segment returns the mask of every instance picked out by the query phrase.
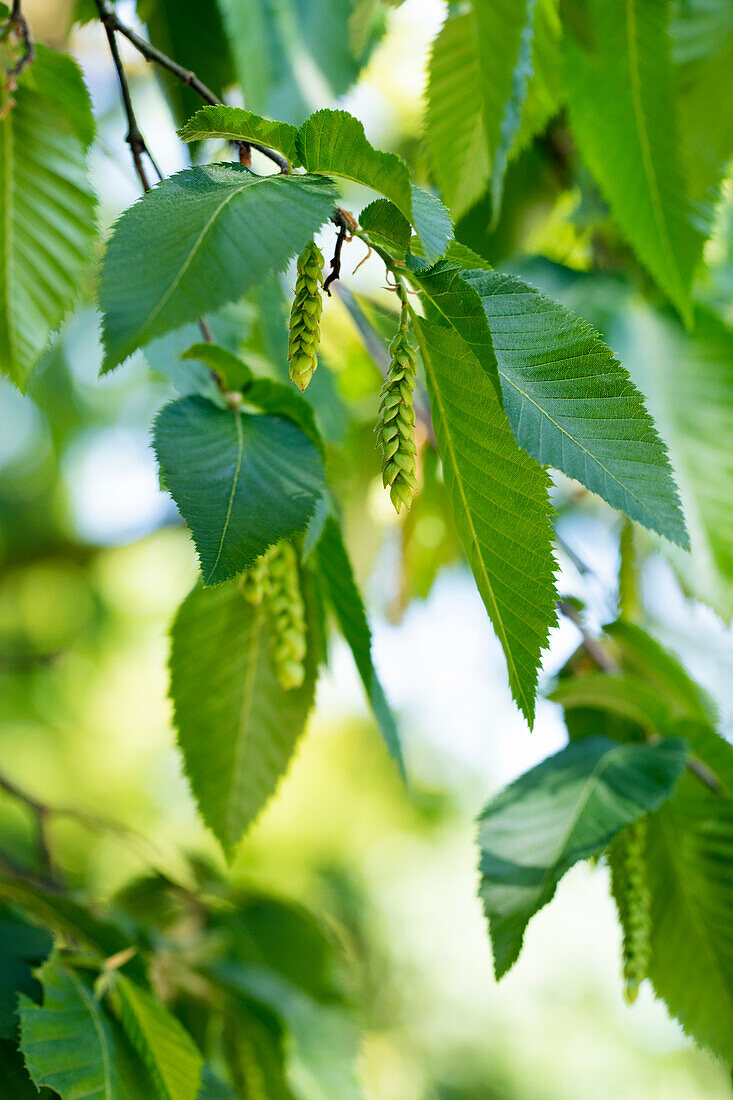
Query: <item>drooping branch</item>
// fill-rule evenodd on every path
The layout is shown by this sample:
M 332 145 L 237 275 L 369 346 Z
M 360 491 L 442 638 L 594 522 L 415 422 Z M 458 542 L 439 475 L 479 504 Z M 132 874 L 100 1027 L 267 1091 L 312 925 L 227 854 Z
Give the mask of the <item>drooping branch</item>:
M 221 101 L 198 77 L 195 73 L 182 66 L 143 38 L 135 31 L 120 20 L 116 13 L 107 8 L 103 0 L 96 0 L 100 13 L 100 17 L 108 34 L 118 32 L 129 41 L 148 62 L 158 65 L 196 93 L 209 105 L 220 105 Z M 250 141 L 249 145 L 277 164 L 282 174 L 288 174 L 290 170 L 287 160 L 277 152 L 265 146 Z

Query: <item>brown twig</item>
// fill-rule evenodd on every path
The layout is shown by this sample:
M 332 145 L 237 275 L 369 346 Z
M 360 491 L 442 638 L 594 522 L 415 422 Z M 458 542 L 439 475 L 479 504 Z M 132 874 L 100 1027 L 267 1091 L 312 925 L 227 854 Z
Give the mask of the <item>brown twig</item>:
M 611 676 L 619 674 L 622 670 L 615 660 L 587 630 L 578 611 L 569 601 L 558 600 L 556 606 L 562 615 L 574 624 L 581 634 L 586 651 L 604 673 Z M 701 762 L 693 757 L 687 757 L 686 768 L 702 782 L 715 794 L 719 794 L 721 790 L 720 784 L 714 774 Z
M 580 633 L 587 652 L 603 672 L 609 675 L 616 675 L 621 671 L 620 667 L 614 659 L 593 636 L 589 634 L 577 609 L 568 601 L 561 599 L 556 602 L 557 610 L 566 618 L 575 625 Z
M 331 262 L 331 270 L 323 285 L 323 290 L 330 297 L 330 286 L 340 277 L 341 267 L 341 255 L 343 246 L 350 228 L 348 223 L 343 213 L 338 208 L 330 220 L 338 227 L 338 233 L 333 256 Z
M 23 45 L 23 53 L 17 62 L 7 74 L 15 87 L 15 79 L 20 75 L 24 68 L 34 60 L 35 50 L 28 23 L 21 10 L 21 0 L 13 0 L 10 18 L 10 23 L 15 29 Z
M 151 191 L 151 187 L 143 161 L 144 156 L 148 157 L 159 178 L 163 178 L 145 142 L 136 119 L 128 82 L 121 59 L 113 26 L 112 14 L 107 8 L 104 0 L 95 0 L 100 19 L 104 27 L 112 60 L 116 71 L 128 128 L 125 140 L 129 146 L 136 171 L 145 192 Z
M 100 17 L 109 33 L 118 32 L 130 42 L 147 61 L 158 65 L 195 92 L 209 105 L 217 106 L 222 104 L 215 94 L 199 79 L 195 73 L 183 67 L 143 38 L 120 20 L 116 13 L 108 9 L 100 0 L 96 0 L 98 8 L 104 8 L 104 14 L 100 11 Z M 249 143 L 249 145 L 277 164 L 282 174 L 288 174 L 290 170 L 288 162 L 282 155 L 267 147 L 256 143 Z

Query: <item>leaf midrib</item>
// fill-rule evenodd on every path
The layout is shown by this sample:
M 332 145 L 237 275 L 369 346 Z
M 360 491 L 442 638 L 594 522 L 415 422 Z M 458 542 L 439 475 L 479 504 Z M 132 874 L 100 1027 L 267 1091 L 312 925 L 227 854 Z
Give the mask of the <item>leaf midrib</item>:
M 712 962 L 713 968 L 718 976 L 720 984 L 727 995 L 730 1006 L 731 1015 L 733 1015 L 733 993 L 725 977 L 725 971 L 720 962 L 719 954 L 708 934 L 705 922 L 701 920 L 692 898 L 685 889 L 684 875 L 680 874 L 680 870 L 674 857 L 675 849 L 673 842 L 674 838 L 669 836 L 671 823 L 665 824 L 664 817 L 666 815 L 662 814 L 656 819 L 668 851 L 669 864 L 673 869 L 680 897 L 690 916 L 691 922 L 697 931 L 699 938 Z
M 238 722 L 234 757 L 227 801 L 226 820 L 226 831 L 227 847 L 232 843 L 232 830 L 235 805 L 234 793 L 239 781 L 239 777 L 247 736 L 248 725 L 254 699 L 259 655 L 265 619 L 264 605 L 260 604 L 257 608 L 250 636 L 247 658 L 248 662 L 243 686 L 241 707 Z
M 104 1088 L 106 1100 L 112 1100 L 111 1083 L 111 1069 L 108 1050 L 103 1028 L 99 1019 L 96 1004 L 83 984 L 72 970 L 68 970 L 68 975 L 78 994 L 88 1009 L 92 1024 L 100 1046 L 104 1073 Z
M 374 149 L 363 130 L 360 137 L 369 148 L 369 152 L 378 157 L 382 166 L 387 162 L 400 170 L 405 177 L 408 192 L 407 203 L 403 199 L 399 202 L 392 196 L 388 196 L 380 187 L 373 183 L 366 183 L 364 179 L 351 174 L 347 171 L 331 167 L 323 168 L 308 166 L 305 151 L 306 142 L 302 134 L 298 134 L 304 151 L 296 147 L 300 159 L 307 171 L 312 174 L 323 176 L 335 175 L 360 185 L 368 187 L 378 194 L 388 197 L 406 218 L 411 223 L 413 217 L 409 173 L 406 165 L 397 154 Z M 320 159 L 321 154 L 320 145 L 320 133 L 316 156 Z
M 626 15 L 625 23 L 627 38 L 630 87 L 638 137 L 641 148 L 644 171 L 647 181 L 655 219 L 667 260 L 675 276 L 678 290 L 684 297 L 684 285 L 671 244 L 661 199 L 658 182 L 651 153 L 651 148 L 647 131 L 642 99 L 637 37 L 636 17 L 634 7 L 636 0 L 626 0 L 625 7 Z
M 587 777 L 579 793 L 574 812 L 572 814 L 567 828 L 563 834 L 560 845 L 556 847 L 556 855 L 553 863 L 546 868 L 535 892 L 535 899 L 540 899 L 552 872 L 558 867 L 559 859 L 564 851 L 573 832 L 586 808 L 594 789 L 598 784 L 607 768 L 617 756 L 623 757 L 627 751 L 627 745 L 617 745 L 608 750 L 604 754 L 597 762 Z M 642 816 L 645 811 L 642 809 L 638 816 Z M 536 911 L 533 904 L 531 912 Z
M 219 217 L 224 208 L 236 197 L 249 188 L 255 187 L 264 181 L 273 180 L 270 175 L 247 180 L 229 193 L 215 209 L 200 232 L 180 269 L 167 290 L 157 304 L 138 328 L 139 336 L 135 338 L 134 347 L 137 347 L 146 332 L 154 322 L 180 284 L 201 247 L 206 236 L 214 223 Z
M 11 271 L 13 261 L 12 234 L 14 201 L 13 200 L 14 156 L 13 133 L 13 117 L 11 109 L 10 116 L 0 122 L 0 145 L 2 149 L 2 163 L 7 167 L 3 169 L 4 215 L 4 236 L 5 248 L 3 258 L 3 265 L 5 269 L 5 290 L 3 306 L 4 328 L 7 339 L 11 369 L 13 361 L 11 290 L 13 283 Z
M 517 670 L 506 629 L 480 548 L 480 544 L 466 496 L 453 442 L 441 395 L 434 374 L 431 357 L 425 351 L 424 358 L 425 369 L 431 371 L 433 379 L 434 402 L 438 406 L 445 436 L 460 493 L 463 508 L 477 552 L 488 595 L 495 613 L 494 626 L 500 636 L 511 676 L 516 684 L 516 689 L 523 702 L 522 709 L 528 717 L 532 711 Z
M 497 362 L 497 369 L 500 376 L 524 398 L 537 409 L 541 416 L 549 421 L 561 434 L 565 436 L 581 450 L 585 456 L 593 461 L 611 480 L 615 481 L 622 490 L 635 500 L 641 509 L 654 517 L 661 524 L 665 523 L 664 517 L 642 499 L 618 477 L 609 470 L 602 461 L 570 432 L 551 416 L 549 412 L 515 382 Z
M 206 585 L 210 581 L 215 572 L 222 554 L 225 539 L 230 523 L 233 506 L 240 475 L 243 455 L 243 434 L 240 410 L 234 410 L 237 435 L 237 457 L 227 509 L 216 559 L 206 579 Z

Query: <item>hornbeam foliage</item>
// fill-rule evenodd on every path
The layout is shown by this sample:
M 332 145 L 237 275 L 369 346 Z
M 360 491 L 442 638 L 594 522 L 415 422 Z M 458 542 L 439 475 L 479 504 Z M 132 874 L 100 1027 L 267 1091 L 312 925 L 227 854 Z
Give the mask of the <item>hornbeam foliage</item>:
M 83 1100 L 361 1100 L 357 1064 L 382 1072 L 380 1043 L 360 1058 L 358 1018 L 374 1021 L 374 989 L 395 988 L 385 950 L 374 960 L 368 910 L 333 823 L 389 808 L 384 794 L 416 805 L 381 820 L 393 864 L 411 857 L 397 833 L 404 821 L 441 835 L 445 815 L 408 774 L 405 757 L 421 760 L 415 718 L 407 755 L 396 705 L 414 716 L 408 689 L 416 681 L 432 714 L 452 715 L 444 744 L 459 740 L 474 709 L 462 694 L 487 677 L 458 616 L 423 642 L 470 671 L 457 687 L 405 632 L 370 627 L 426 600 L 420 631 L 432 627 L 431 590 L 443 567 L 464 568 L 498 670 L 483 723 L 488 754 L 515 703 L 520 737 L 555 704 L 569 743 L 487 799 L 479 821 L 477 883 L 499 980 L 518 960 L 532 916 L 551 901 L 565 872 L 584 859 L 608 866 L 622 934 L 618 990 L 631 1000 L 646 980 L 692 1040 L 733 1066 L 733 749 L 720 720 L 727 713 L 643 624 L 669 625 L 644 566 L 663 553 L 677 643 L 713 651 L 722 629 L 686 605 L 696 595 L 726 619 L 733 615 L 733 332 L 730 326 L 733 9 L 729 0 L 463 0 L 449 5 L 425 60 L 426 88 L 403 86 L 417 68 L 388 69 L 418 7 L 381 0 L 136 0 L 134 29 L 113 0 L 74 0 L 72 22 L 98 24 L 88 43 L 110 53 L 104 79 L 120 93 L 121 112 L 111 110 L 95 53 L 93 78 L 104 112 L 96 118 L 78 62 L 35 41 L 24 0 L 0 4 L 0 364 L 9 414 L 0 431 L 0 716 L 8 760 L 22 762 L 42 742 L 50 755 L 22 782 L 0 770 L 0 1095 Z M 83 769 L 95 778 L 90 807 L 106 790 L 99 759 L 112 761 L 124 797 L 127 745 L 146 741 L 148 705 L 117 612 L 157 615 L 181 573 L 174 546 L 189 556 L 188 594 L 171 617 L 168 694 L 191 822 L 166 821 L 163 844 L 42 793 Z M 143 416 L 165 503 L 149 522 L 177 526 L 157 540 L 167 573 L 160 603 L 154 569 L 132 587 L 125 554 L 81 539 L 89 496 L 114 510 L 129 467 L 116 469 Z M 299 750 L 317 701 L 342 698 L 341 656 L 351 650 L 387 781 L 375 796 L 376 766 L 352 774 L 349 723 L 333 719 L 334 735 Z M 137 709 L 129 736 L 96 727 L 110 709 L 93 662 L 108 661 Z M 431 1078 L 431 1058 L 408 1080 L 412 1041 L 399 1047 L 405 1094 L 447 1095 L 464 1085 Z M 370 109 L 367 124 L 345 109 L 399 89 L 399 110 Z M 150 118 L 144 83 L 154 69 L 170 113 Z M 153 788 L 171 769 L 147 755 L 155 805 L 170 803 Z M 576 630 L 578 646 L 551 682 L 557 651 Z M 92 453 L 95 494 L 76 491 L 79 475 Z M 87 827 L 107 835 L 103 855 L 78 838 Z M 601 562 L 585 561 L 580 536 L 604 544 Z M 199 841 L 189 853 L 175 839 L 192 828 L 198 810 Z M 322 920 L 284 897 L 318 897 Z M 471 1081 L 467 1057 L 465 1095 L 487 1095 L 492 1083 Z M 74 730 L 74 761 L 61 757 L 68 730 Z M 618 577 L 608 569 L 620 529 Z M 360 84 L 375 45 L 387 42 Z

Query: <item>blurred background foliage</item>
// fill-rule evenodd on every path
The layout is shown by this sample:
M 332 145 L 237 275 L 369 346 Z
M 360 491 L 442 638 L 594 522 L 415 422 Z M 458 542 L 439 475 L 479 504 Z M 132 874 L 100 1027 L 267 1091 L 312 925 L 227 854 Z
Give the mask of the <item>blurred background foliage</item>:
M 3 773 L 51 807 L 74 806 L 90 816 L 49 814 L 45 824 L 54 860 L 72 886 L 158 926 L 185 955 L 207 944 L 205 966 L 217 967 L 246 932 L 284 968 L 290 994 L 274 998 L 296 1037 L 291 1073 L 304 1098 L 351 1096 L 347 1065 L 357 1042 L 365 1092 L 378 1100 L 597 1100 L 729 1096 L 727 1072 L 688 1043 L 647 989 L 632 1010 L 623 1006 L 617 970 L 619 937 L 602 867 L 578 866 L 529 929 L 523 959 L 499 987 L 492 977 L 489 945 L 475 892 L 474 819 L 490 793 L 566 740 L 560 709 L 542 701 L 531 737 L 511 703 L 502 656 L 460 553 L 434 451 L 422 448 L 422 490 L 408 516 L 397 520 L 381 487 L 372 431 L 393 305 L 378 264 L 369 257 L 325 307 L 322 368 L 308 391 L 328 444 L 331 481 L 343 502 L 349 543 L 374 619 L 376 665 L 403 722 L 412 787 L 403 790 L 370 722 L 346 646 L 335 643 L 315 714 L 285 782 L 243 845 L 231 873 L 197 818 L 174 745 L 167 698 L 166 629 L 195 577 L 194 549 L 157 481 L 147 433 L 156 409 L 192 384 L 177 356 L 197 335 L 168 336 L 101 381 L 98 319 L 87 297 L 45 355 L 24 398 L 0 381 L 0 747 Z M 694 553 L 686 557 L 642 532 L 644 621 L 715 696 L 727 731 L 733 719 L 733 638 L 721 617 L 733 613 L 733 452 L 712 441 L 733 438 L 731 315 L 733 190 L 728 186 L 711 243 L 694 336 L 685 333 L 618 235 L 596 188 L 575 156 L 560 110 L 543 135 L 510 164 L 500 224 L 490 233 L 488 208 L 480 203 L 461 220 L 456 233 L 494 263 L 549 291 L 599 328 L 648 398 L 671 450 L 693 536 Z M 374 145 L 401 153 L 424 185 L 431 182 L 420 134 L 425 64 L 445 9 L 438 0 L 359 4 L 360 19 L 348 21 L 348 5 L 317 0 L 296 5 L 298 25 L 287 27 L 271 3 L 204 5 L 148 1 L 118 6 L 127 21 L 147 20 L 151 38 L 220 91 L 240 72 L 248 107 L 297 122 L 314 107 L 339 102 L 363 120 Z M 100 26 L 72 25 L 73 3 L 38 0 L 26 6 L 37 38 L 70 48 L 85 69 L 101 124 L 92 167 L 105 227 L 138 194 Z M 615 617 L 620 517 L 558 474 L 555 492 L 562 593 L 581 599 L 593 628 Z M 282 288 L 273 281 L 213 319 L 215 336 L 262 372 L 286 377 L 286 315 Z M 146 137 L 167 174 L 185 163 L 173 125 L 196 106 L 179 87 L 161 86 L 136 54 L 124 52 Z M 0 847 L 31 868 L 38 859 L 33 818 L 19 800 L 0 790 Z M 543 679 L 549 685 L 580 640 L 567 621 L 553 633 Z M 222 900 L 206 929 L 187 888 Z M 365 257 L 357 239 L 344 254 L 348 273 Z M 196 1004 L 176 1006 L 197 1038 Z M 223 38 L 246 14 L 248 33 Z M 215 147 L 195 151 L 200 159 L 228 155 Z M 291 902 L 317 914 L 314 927 Z

